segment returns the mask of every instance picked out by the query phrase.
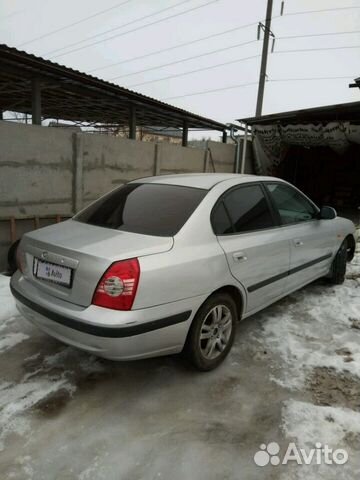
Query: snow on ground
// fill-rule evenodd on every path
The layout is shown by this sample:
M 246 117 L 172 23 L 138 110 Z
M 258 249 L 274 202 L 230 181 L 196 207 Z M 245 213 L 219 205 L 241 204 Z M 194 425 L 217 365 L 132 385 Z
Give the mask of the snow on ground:
M 69 479 L 128 478 L 150 478 L 143 474 L 122 477 L 110 475 L 120 472 L 151 472 L 151 479 L 161 471 L 169 471 L 168 478 L 191 478 L 192 470 L 199 472 L 196 478 L 219 479 L 242 478 L 239 467 L 247 479 L 318 480 L 350 480 L 360 473 L 358 454 L 360 450 L 360 250 L 349 268 L 344 285 L 330 286 L 321 280 L 293 294 L 240 325 L 236 342 L 229 359 L 216 371 L 201 375 L 188 372 L 171 359 L 163 359 L 126 365 L 108 363 L 51 339 L 27 323 L 17 312 L 9 288 L 9 279 L 0 275 L 0 456 L 6 453 L 8 474 L 3 478 L 36 479 L 61 478 L 42 473 L 47 461 L 51 463 L 59 456 L 60 467 L 68 453 L 74 463 L 74 470 L 67 470 Z M 317 441 L 334 448 L 345 448 L 349 454 L 349 463 L 342 466 L 313 465 L 303 466 L 296 465 L 256 467 L 252 459 L 256 449 L 264 442 L 277 441 L 284 448 L 292 440 L 301 448 L 311 448 Z M 81 463 L 73 453 L 81 442 L 92 461 Z M 61 429 L 55 436 L 53 429 L 58 425 L 69 425 L 69 436 Z M 43 453 L 41 441 L 50 442 L 53 448 Z M 159 451 L 166 451 L 170 457 L 155 455 Z M 71 399 L 72 408 L 61 409 Z M 221 476 L 217 469 L 226 469 L 228 473 Z M 12 445 L 23 445 L 19 452 L 16 447 L 12 453 Z M 103 383 L 96 387 L 96 379 Z M 176 464 L 180 454 L 181 464 Z
M 8 349 L 13 347 L 17 344 L 28 338 L 28 335 L 22 332 L 9 332 L 8 327 L 14 323 L 19 316 L 15 308 L 15 302 L 9 293 L 9 278 L 0 275 L 0 353 L 4 352 Z
M 284 402 L 282 413 L 282 431 L 290 441 L 295 440 L 300 447 L 315 445 L 316 441 L 337 448 L 345 448 L 349 454 L 349 460 L 357 458 L 360 446 L 360 244 L 352 264 L 348 265 L 346 282 L 342 285 L 331 286 L 322 281 L 316 282 L 297 292 L 260 314 L 263 330 L 261 340 L 265 348 L 280 355 L 281 362 L 273 367 L 272 380 L 290 392 L 290 399 Z M 313 465 L 301 468 L 290 469 L 283 478 L 310 479 L 351 479 L 358 467 L 352 465 L 334 467 Z M 307 401 L 298 401 L 305 396 Z
M 2 338 L 0 340 L 0 354 L 8 349 L 13 347 L 24 340 L 25 340 L 30 337 L 26 334 L 19 332 L 17 333 L 10 333 L 6 335 Z
M 360 413 L 347 408 L 312 405 L 312 403 L 293 400 L 284 402 L 283 413 L 283 430 L 287 438 L 292 439 L 298 448 L 304 448 L 307 452 L 320 443 L 322 448 L 326 445 L 334 451 L 338 449 L 344 449 L 349 456 L 349 460 L 343 465 L 326 465 L 323 459 L 318 466 L 315 462 L 308 465 L 289 465 L 287 471 L 280 476 L 281 480 L 351 480 L 359 478 L 360 471 L 358 459 L 358 453 L 360 446 Z
M 339 438 L 342 442 L 350 430 L 356 434 L 360 434 L 360 413 L 354 411 L 349 409 L 329 407 L 325 406 L 320 408 L 310 403 L 291 400 L 284 403 L 284 419 L 283 428 L 287 436 L 297 438 L 299 445 L 304 446 L 308 444 L 310 446 L 314 445 L 318 442 L 338 446 L 339 444 Z
M 9 287 L 9 278 L 5 276 L 0 275 L 0 329 L 2 330 L 6 324 L 10 322 L 14 317 L 19 316 L 16 310 L 15 306 L 15 302 L 13 298 L 10 294 Z
M 64 364 L 68 363 L 77 365 L 82 372 L 98 372 L 102 368 L 95 358 L 91 356 L 84 356 L 76 350 L 64 346 L 60 352 L 43 356 L 38 363 L 38 367 L 24 374 L 15 382 L 4 381 L 0 380 L 0 453 L 4 448 L 4 441 L 10 434 L 15 433 L 22 435 L 29 434 L 31 427 L 31 422 L 24 414 L 31 408 L 60 391 L 64 392 L 71 397 L 76 388 L 72 380 L 73 371 L 57 371 L 52 368 L 59 359 Z M 29 334 L 20 330 L 25 327 L 23 320 L 17 311 L 9 287 L 9 278 L 0 274 L 0 355 L 9 351 L 19 344 L 31 338 Z M 31 364 L 42 354 L 38 353 L 30 357 L 24 359 L 24 363 Z
M 358 253 L 352 263 L 348 267 L 347 279 L 343 285 L 337 286 L 331 286 L 321 281 L 294 293 L 284 300 L 281 306 L 276 305 L 263 313 L 264 321 L 263 328 L 267 346 L 280 354 L 284 363 L 274 380 L 286 387 L 301 389 L 310 371 L 315 367 L 323 367 L 332 368 L 341 371 L 345 369 L 360 378 L 360 253 Z

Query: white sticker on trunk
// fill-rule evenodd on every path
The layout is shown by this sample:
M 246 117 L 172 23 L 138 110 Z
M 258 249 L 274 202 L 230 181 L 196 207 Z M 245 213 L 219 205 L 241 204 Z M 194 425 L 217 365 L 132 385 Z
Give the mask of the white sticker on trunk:
M 34 259 L 34 273 L 37 278 L 47 280 L 66 286 L 71 286 L 71 275 L 72 271 L 71 268 L 54 264 L 37 259 Z

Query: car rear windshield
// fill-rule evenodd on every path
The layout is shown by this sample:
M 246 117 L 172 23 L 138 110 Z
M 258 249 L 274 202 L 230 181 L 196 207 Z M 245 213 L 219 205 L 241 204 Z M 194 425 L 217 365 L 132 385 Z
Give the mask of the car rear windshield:
M 74 220 L 102 227 L 143 234 L 158 236 L 173 236 L 179 231 L 207 193 L 207 190 L 181 186 L 163 184 L 143 183 L 130 183 L 119 188 L 98 200 L 74 217 Z

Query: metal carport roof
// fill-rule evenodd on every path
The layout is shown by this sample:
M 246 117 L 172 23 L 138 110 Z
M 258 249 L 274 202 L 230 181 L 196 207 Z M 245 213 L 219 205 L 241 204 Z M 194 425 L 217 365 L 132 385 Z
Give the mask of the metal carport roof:
M 82 122 L 124 125 L 128 125 L 136 119 L 136 126 L 149 126 L 183 128 L 196 128 L 210 130 L 225 131 L 227 127 L 223 124 L 195 114 L 95 77 L 36 56 L 16 49 L 3 44 L 0 48 L 0 111 L 15 111 L 34 115 L 34 85 L 38 86 L 37 92 L 41 92 L 41 117 L 61 119 Z
M 325 106 L 278 113 L 268 115 L 264 115 L 260 117 L 251 117 L 239 119 L 238 121 L 251 125 L 281 124 L 298 123 L 311 123 L 335 121 L 350 121 L 354 123 L 360 122 L 360 102 L 350 102 L 352 103 L 338 104 Z

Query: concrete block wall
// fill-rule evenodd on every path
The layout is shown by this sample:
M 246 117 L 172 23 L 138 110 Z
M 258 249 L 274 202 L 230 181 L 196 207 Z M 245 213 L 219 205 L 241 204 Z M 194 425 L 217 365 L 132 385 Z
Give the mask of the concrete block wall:
M 71 214 L 72 208 L 73 150 L 73 138 L 71 133 L 66 131 L 0 121 L 0 217 L 25 217 L 29 215 L 46 215 L 55 212 L 60 212 L 66 214 Z
M 53 216 L 69 217 L 103 194 L 121 184 L 136 178 L 154 175 L 177 173 L 204 172 L 233 172 L 235 161 L 235 146 L 216 142 L 207 142 L 212 155 L 207 150 L 162 143 L 158 144 L 102 135 L 72 132 L 67 130 L 0 121 L 0 272 L 5 268 L 7 251 L 11 243 L 11 238 L 8 218 L 16 218 L 17 236 L 45 223 L 40 217 Z
M 154 143 L 131 140 L 123 138 L 101 135 L 79 134 L 75 134 L 77 139 L 79 152 L 77 158 L 78 162 L 83 166 L 79 170 L 80 176 L 82 170 L 82 181 L 79 181 L 79 187 L 82 191 L 82 200 L 78 206 L 74 211 L 78 210 L 103 194 L 115 188 L 120 185 L 136 178 L 150 176 L 154 175 L 155 149 Z
M 208 147 L 211 153 L 209 157 L 206 171 L 213 172 L 215 167 L 216 172 L 234 173 L 235 160 L 236 146 L 232 144 L 224 144 L 219 142 L 209 141 L 208 143 Z M 212 158 L 214 164 L 212 164 L 211 158 Z
M 179 174 L 183 173 L 204 172 L 205 162 L 205 150 L 179 146 L 175 146 L 170 144 L 158 144 L 157 149 L 157 160 L 158 174 L 162 174 L 165 175 L 175 173 Z

